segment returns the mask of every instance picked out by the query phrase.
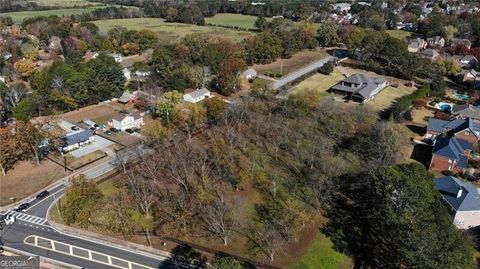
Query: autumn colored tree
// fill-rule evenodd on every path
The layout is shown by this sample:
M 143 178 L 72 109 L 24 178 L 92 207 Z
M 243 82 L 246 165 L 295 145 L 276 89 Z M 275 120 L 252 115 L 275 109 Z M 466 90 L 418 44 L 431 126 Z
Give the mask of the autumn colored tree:
M 157 112 L 163 120 L 166 124 L 170 123 L 174 115 L 174 110 L 177 104 L 179 104 L 182 99 L 183 95 L 177 91 L 171 91 L 163 94 L 159 101 L 157 105 Z
M 16 62 L 15 61 L 14 67 L 16 71 L 22 78 L 26 78 L 30 76 L 34 71 L 36 67 L 35 63 L 30 59 L 26 58 L 27 59 L 22 59 Z
M 225 95 L 229 95 L 239 90 L 240 77 L 241 71 L 246 70 L 247 66 L 243 59 L 237 58 L 230 58 L 232 59 L 227 59 L 223 61 L 220 65 L 220 70 L 218 76 L 218 80 L 220 88 L 219 90 Z
M 24 149 L 23 147 L 19 145 L 19 141 L 15 137 L 14 133 L 11 127 L 5 128 L 0 128 L 0 168 L 4 176 L 6 176 L 8 170 L 12 169 L 17 162 L 21 159 L 23 155 Z
M 15 126 L 16 130 L 15 138 L 21 146 L 25 148 L 24 152 L 31 154 L 37 165 L 40 165 L 40 152 L 42 144 L 45 138 L 44 132 L 38 129 L 32 124 L 30 122 L 26 122 L 18 121 Z
M 214 98 L 209 98 L 204 100 L 203 104 L 206 108 L 208 121 L 212 123 L 216 123 L 222 119 L 225 115 L 225 114 L 227 107 L 227 103 L 223 100 L 222 99 L 217 97 L 212 97 Z
M 138 43 L 131 42 L 124 44 L 122 47 L 123 53 L 128 56 L 129 55 L 134 55 L 139 53 L 140 49 L 140 47 Z

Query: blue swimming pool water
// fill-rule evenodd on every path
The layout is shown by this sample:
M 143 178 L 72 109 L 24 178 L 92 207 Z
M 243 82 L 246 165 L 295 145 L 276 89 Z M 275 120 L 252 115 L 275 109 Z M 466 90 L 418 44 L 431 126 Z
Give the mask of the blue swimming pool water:
M 448 104 L 440 104 L 439 106 L 440 110 L 445 111 L 443 112 L 448 112 L 452 110 L 452 106 Z
M 455 98 L 459 99 L 460 100 L 467 101 L 469 99 L 469 95 L 464 93 L 457 92 L 453 94 Z

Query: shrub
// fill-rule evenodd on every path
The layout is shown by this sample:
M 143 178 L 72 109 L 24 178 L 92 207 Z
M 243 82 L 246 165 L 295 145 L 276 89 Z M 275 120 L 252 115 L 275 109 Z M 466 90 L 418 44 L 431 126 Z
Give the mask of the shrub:
M 328 75 L 332 73 L 334 69 L 334 66 L 332 62 L 330 61 L 326 63 L 318 69 L 318 72 L 325 75 Z

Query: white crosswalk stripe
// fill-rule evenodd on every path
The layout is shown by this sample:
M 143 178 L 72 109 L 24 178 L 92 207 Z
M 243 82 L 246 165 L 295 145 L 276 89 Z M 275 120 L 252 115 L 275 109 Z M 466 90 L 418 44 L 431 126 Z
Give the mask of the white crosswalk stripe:
M 45 224 L 47 221 L 46 219 L 34 216 L 19 212 L 14 211 L 10 211 L 6 213 L 15 216 L 16 219 L 31 223 L 41 225 Z

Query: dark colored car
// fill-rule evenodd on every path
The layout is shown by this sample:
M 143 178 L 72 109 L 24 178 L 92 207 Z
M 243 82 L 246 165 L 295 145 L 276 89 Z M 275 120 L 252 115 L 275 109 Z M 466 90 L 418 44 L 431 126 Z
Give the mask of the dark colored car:
M 37 199 L 41 199 L 44 198 L 49 195 L 49 191 L 45 190 L 41 192 L 36 196 Z
M 19 212 L 24 210 L 28 208 L 30 205 L 30 203 L 26 202 L 28 203 L 24 203 L 20 205 L 19 205 L 15 211 Z
M 120 132 L 121 131 L 117 129 L 112 127 L 112 128 L 109 129 L 110 131 L 116 133 Z
M 127 129 L 124 131 L 130 134 L 131 134 L 135 131 L 132 129 Z
M 79 127 L 75 126 L 73 126 L 72 125 L 71 130 L 75 131 L 79 130 Z

